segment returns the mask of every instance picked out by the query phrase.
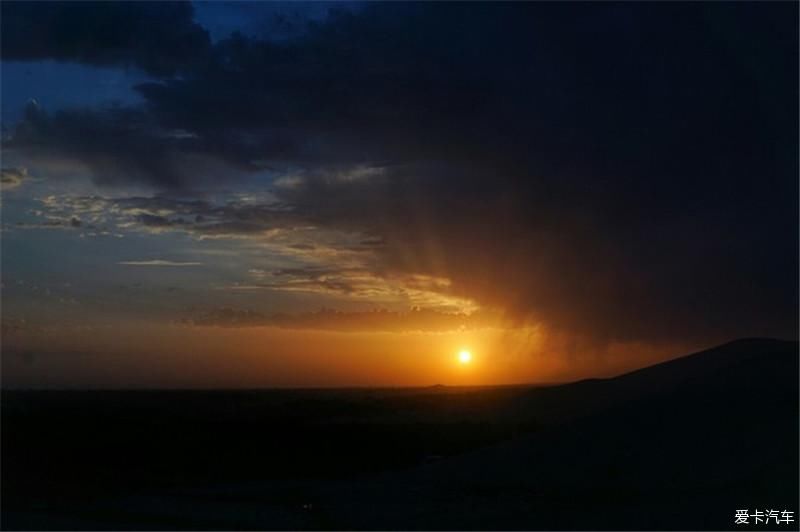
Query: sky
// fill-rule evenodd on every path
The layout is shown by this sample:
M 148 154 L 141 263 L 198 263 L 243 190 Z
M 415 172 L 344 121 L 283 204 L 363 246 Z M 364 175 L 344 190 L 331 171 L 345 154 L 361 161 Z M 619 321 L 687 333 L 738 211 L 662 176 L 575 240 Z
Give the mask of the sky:
M 613 375 L 737 338 L 757 336 L 798 338 L 798 4 L 786 3 L 513 3 L 5 2 L 0 5 L 2 118 L 2 383 L 7 388 L 406 386 L 556 382 Z M 462 349 L 472 353 L 469 365 L 457 362 Z

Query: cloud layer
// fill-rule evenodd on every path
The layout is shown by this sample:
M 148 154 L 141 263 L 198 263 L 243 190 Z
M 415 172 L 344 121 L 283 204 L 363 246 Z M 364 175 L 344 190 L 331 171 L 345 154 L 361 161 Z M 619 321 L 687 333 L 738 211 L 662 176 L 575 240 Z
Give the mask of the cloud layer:
M 7 148 L 30 161 L 73 160 L 87 167 L 97 184 L 150 186 L 153 196 L 81 199 L 103 204 L 100 211 L 125 215 L 129 227 L 154 232 L 183 231 L 201 238 L 271 238 L 277 233 L 315 228 L 325 247 L 343 252 L 327 261 L 327 277 L 295 275 L 293 283 L 308 290 L 340 289 L 355 275 L 401 278 L 406 289 L 414 276 L 448 280 L 447 294 L 501 310 L 517 320 L 538 322 L 598 339 L 660 341 L 671 338 L 717 338 L 750 334 L 796 336 L 797 312 L 797 53 L 796 4 L 556 4 L 367 4 L 357 11 L 336 11 L 292 38 L 279 40 L 234 35 L 212 45 L 187 6 L 138 3 L 104 8 L 60 3 L 46 8 L 3 5 L 19 28 L 4 36 L 3 59 L 51 58 L 98 64 L 133 64 L 149 72 L 154 80 L 136 87 L 146 103 L 143 107 L 46 111 L 33 104 L 7 140 Z M 219 205 L 200 193 L 254 184 L 269 192 L 271 201 Z M 87 8 L 94 14 L 85 24 L 107 24 L 121 33 L 80 38 L 71 31 Z M 299 252 L 319 245 L 312 239 L 289 243 Z M 86 217 L 74 203 L 63 219 Z M 150 16 L 159 20 L 153 30 L 143 28 Z M 352 253 L 362 253 L 354 271 Z
M 472 330 L 479 328 L 504 326 L 498 316 L 485 312 L 469 314 L 441 312 L 429 309 L 413 308 L 407 312 L 399 312 L 382 309 L 363 312 L 345 312 L 329 309 L 297 314 L 277 313 L 269 315 L 252 310 L 227 307 L 222 307 L 199 311 L 195 311 L 192 316 L 181 320 L 182 324 L 195 326 L 236 327 L 269 326 L 291 329 L 300 329 L 383 332 L 446 332 Z
M 186 2 L 152 3 L 128 2 L 49 2 L 37 5 L 22 1 L 3 2 L 2 11 L 3 20 L 2 55 L 3 60 L 22 60 L 55 59 L 61 61 L 71 61 L 103 66 L 111 65 L 137 67 L 155 75 L 171 75 L 197 63 L 210 49 L 210 39 L 207 31 L 193 21 L 192 5 Z

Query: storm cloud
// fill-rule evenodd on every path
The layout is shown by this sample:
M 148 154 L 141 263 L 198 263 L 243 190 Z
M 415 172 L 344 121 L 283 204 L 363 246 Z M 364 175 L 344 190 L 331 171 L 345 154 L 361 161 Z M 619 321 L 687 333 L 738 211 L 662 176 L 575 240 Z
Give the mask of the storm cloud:
M 79 62 L 101 66 L 137 67 L 154 75 L 171 75 L 184 70 L 200 61 L 210 48 L 210 39 L 207 31 L 193 21 L 193 6 L 187 2 L 151 3 L 143 2 L 50 2 L 35 4 L 23 1 L 10 1 L 2 3 L 3 30 L 2 41 L 2 60 L 26 60 L 49 59 Z
M 143 42 L 124 36 L 147 32 L 133 20 L 107 19 L 124 30 L 117 42 L 85 41 L 48 29 L 35 46 L 14 34 L 4 37 L 4 59 L 49 58 L 99 64 L 134 64 L 154 75 L 152 81 L 136 86 L 146 105 L 133 108 L 70 110 L 49 114 L 33 106 L 5 143 L 30 157 L 71 157 L 87 165 L 98 183 L 134 183 L 175 194 L 211 187 L 235 187 L 238 181 L 257 177 L 276 203 L 220 208 L 197 202 L 184 215 L 140 212 L 134 222 L 146 227 L 255 237 L 272 227 L 316 226 L 354 233 L 378 243 L 369 266 L 377 271 L 450 279 L 451 292 L 507 314 L 601 340 L 660 341 L 671 337 L 716 339 L 746 335 L 796 336 L 797 312 L 797 4 L 657 4 L 534 4 L 372 3 L 356 11 L 336 11 L 292 38 L 279 41 L 235 35 L 211 45 L 185 5 L 136 4 L 161 22 Z M 63 3 L 43 9 L 13 5 L 20 28 L 62 28 L 85 8 Z M 98 18 L 118 8 L 94 9 Z

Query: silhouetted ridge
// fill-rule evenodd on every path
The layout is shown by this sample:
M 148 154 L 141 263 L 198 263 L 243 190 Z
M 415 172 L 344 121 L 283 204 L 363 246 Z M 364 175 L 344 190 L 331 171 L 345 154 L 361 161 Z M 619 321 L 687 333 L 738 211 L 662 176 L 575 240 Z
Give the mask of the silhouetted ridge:
M 367 515 L 355 515 L 343 510 L 342 519 L 354 528 L 459 529 L 630 529 L 715 530 L 732 529 L 734 509 L 772 507 L 795 511 L 798 498 L 798 342 L 767 339 L 743 339 L 609 379 L 584 381 L 531 392 L 519 408 L 541 414 L 542 429 L 515 440 L 428 466 L 370 487 L 359 497 L 369 501 L 372 511 Z M 452 511 L 441 512 L 445 500 Z
M 703 372 L 721 368 L 729 365 L 738 364 L 756 357 L 776 357 L 782 359 L 784 363 L 793 357 L 797 359 L 799 343 L 795 341 L 789 341 L 765 338 L 745 338 L 732 341 L 709 349 L 643 368 L 615 377 L 618 380 L 659 372 L 663 375 L 674 372 Z
M 743 339 L 608 379 L 594 379 L 552 387 L 445 388 L 220 392 L 3 392 L 3 529 L 148 529 L 533 530 L 732 530 L 737 508 L 798 510 L 798 343 L 767 339 Z M 797 522 L 781 530 L 797 530 Z

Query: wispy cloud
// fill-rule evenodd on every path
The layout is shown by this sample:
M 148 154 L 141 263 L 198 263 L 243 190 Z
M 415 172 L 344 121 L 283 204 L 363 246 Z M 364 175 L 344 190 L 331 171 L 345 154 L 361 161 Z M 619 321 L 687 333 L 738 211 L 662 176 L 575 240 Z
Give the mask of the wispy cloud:
M 472 330 L 490 328 L 505 328 L 513 325 L 503 321 L 500 315 L 489 311 L 480 311 L 470 314 L 415 307 L 406 312 L 399 312 L 378 308 L 362 312 L 346 311 L 324 308 L 315 312 L 266 314 L 250 309 L 221 307 L 203 310 L 197 309 L 193 310 L 191 315 L 180 320 L 182 325 L 208 327 L 250 327 L 269 326 L 290 329 L 330 330 L 341 331 L 404 332 L 442 332 Z
M 121 261 L 117 264 L 129 266 L 153 266 L 176 267 L 184 267 L 201 266 L 202 262 L 181 262 L 157 259 L 152 260 L 130 261 Z
M 0 171 L 0 190 L 6 191 L 17 188 L 30 178 L 26 168 L 13 168 L 2 168 Z

